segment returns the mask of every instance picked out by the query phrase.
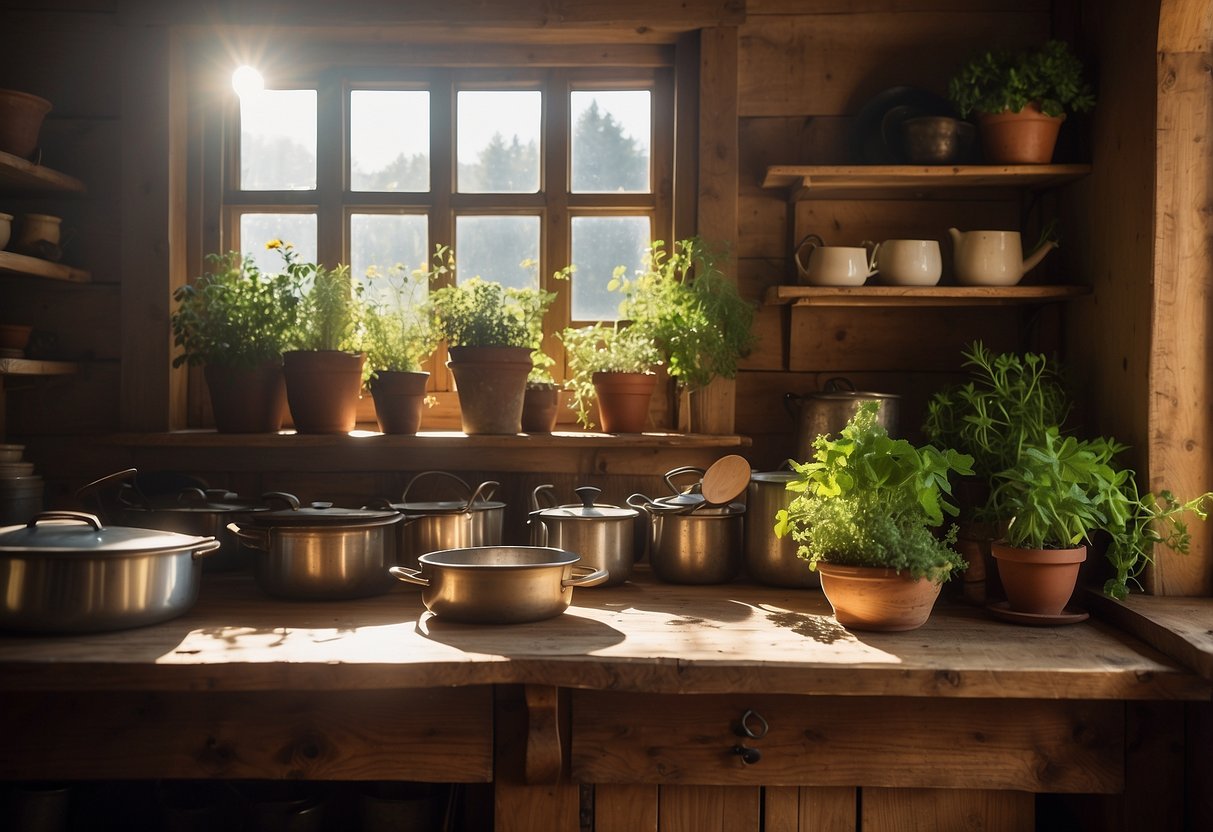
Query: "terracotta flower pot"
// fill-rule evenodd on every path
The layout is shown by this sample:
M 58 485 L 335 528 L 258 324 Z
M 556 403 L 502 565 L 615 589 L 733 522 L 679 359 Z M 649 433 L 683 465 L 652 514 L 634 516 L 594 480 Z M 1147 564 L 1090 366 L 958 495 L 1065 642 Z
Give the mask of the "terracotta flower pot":
M 28 93 L 11 90 L 0 90 L 0 150 L 27 160 L 31 159 L 37 149 L 41 128 L 45 117 L 53 107 L 49 101 Z
M 331 350 L 291 351 L 284 354 L 284 370 L 288 403 L 292 419 L 298 433 L 347 433 L 355 428 L 357 407 L 361 386 L 361 375 L 365 354 Z
M 1020 112 L 983 113 L 978 116 L 981 141 L 985 163 L 990 164 L 1047 164 L 1051 162 L 1061 124 L 1065 116 L 1050 116 L 1043 114 L 1035 104 L 1028 104 Z
M 249 368 L 208 365 L 204 366 L 204 375 L 210 396 L 216 431 L 223 433 L 272 433 L 281 429 L 286 411 L 286 391 L 282 367 L 278 360 Z
M 429 372 L 378 371 L 369 384 L 374 403 L 377 421 L 381 431 L 388 434 L 415 434 L 420 428 Z
M 528 388 L 525 391 L 523 408 L 521 418 L 522 431 L 528 433 L 550 433 L 554 430 L 558 416 L 560 400 L 560 390 L 556 388 Z
M 529 347 L 473 347 L 449 347 L 448 366 L 453 374 L 460 404 L 463 433 L 470 434 L 516 434 L 522 431 L 521 420 L 526 381 L 532 366 Z
M 817 563 L 822 589 L 833 609 L 838 623 L 850 629 L 876 631 L 902 631 L 915 629 L 927 622 L 942 585 L 926 579 L 915 579 L 891 569 Z
M 1003 541 L 992 541 L 991 553 L 997 564 L 997 570 L 1011 610 L 1034 615 L 1056 616 L 1062 613 L 1074 591 L 1081 563 L 1086 560 L 1086 546 L 1067 549 L 1022 549 L 1010 546 Z
M 592 382 L 595 389 L 602 430 L 607 433 L 642 433 L 647 425 L 651 397 L 656 384 L 656 375 L 643 373 L 610 373 L 600 372 L 592 374 Z

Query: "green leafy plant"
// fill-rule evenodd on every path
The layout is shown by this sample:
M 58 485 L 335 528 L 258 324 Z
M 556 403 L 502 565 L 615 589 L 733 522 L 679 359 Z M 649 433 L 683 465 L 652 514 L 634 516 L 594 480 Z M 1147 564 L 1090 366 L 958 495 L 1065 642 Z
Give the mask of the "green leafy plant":
M 279 251 L 285 263 L 284 270 L 290 277 L 297 292 L 301 293 L 295 329 L 291 339 L 293 349 L 308 351 L 333 350 L 357 350 L 361 349 L 360 334 L 363 313 L 362 286 L 352 281 L 348 265 L 341 264 L 331 269 L 319 264 L 299 260 L 292 244 L 272 239 L 266 247 Z
M 367 354 L 366 366 L 372 375 L 382 371 L 396 371 L 417 372 L 436 347 L 439 340 L 427 307 L 428 274 L 424 269 L 408 270 L 399 263 L 383 273 L 375 267 L 368 270 L 368 290 L 365 296 L 363 345 Z
M 504 346 L 538 348 L 543 335 L 543 318 L 556 293 L 540 289 L 505 287 L 501 283 L 476 276 L 433 291 L 430 298 L 430 308 L 437 330 L 450 346 Z M 453 250 L 441 245 L 436 248 L 432 267 L 427 274 L 432 277 L 455 273 Z M 557 277 L 568 274 L 568 269 L 556 273 Z
M 234 252 L 207 255 L 208 270 L 194 282 L 180 287 L 173 293 L 176 306 L 170 318 L 175 345 L 183 349 L 173 360 L 173 366 L 206 364 L 243 367 L 252 367 L 267 361 L 277 360 L 289 346 L 299 312 L 299 303 L 293 279 L 289 274 L 266 274 L 261 272 L 253 260 Z
M 954 448 L 972 456 L 974 474 L 988 485 L 995 473 L 1015 466 L 1027 445 L 1040 443 L 1048 430 L 1063 424 L 1072 406 L 1059 373 L 1043 354 L 993 353 L 979 341 L 974 343 L 964 352 L 965 366 L 971 368 L 971 381 L 951 386 L 931 396 L 923 429 L 924 435 L 935 445 Z
M 933 530 L 943 524 L 945 514 L 955 516 L 958 510 L 947 498 L 951 493 L 949 474 L 971 474 L 971 457 L 951 449 L 940 450 L 930 445 L 916 447 L 905 439 L 893 439 L 877 421 L 878 402 L 862 404 L 837 438 L 822 434 L 815 439 L 813 461 L 791 464 L 797 476 L 787 484 L 788 490 L 797 493 L 787 508 L 776 513 L 775 533 L 780 537 L 790 534 L 799 545 L 798 554 L 814 568 L 820 563 L 889 568 L 940 583 L 965 566 L 963 558 L 952 548 L 957 528 L 953 525 L 940 537 Z
M 555 360 L 541 348 L 537 347 L 531 351 L 532 368 L 527 379 L 527 388 L 532 389 L 557 389 L 561 387 L 552 374 L 551 369 L 555 364 Z
M 701 239 L 695 237 L 676 241 L 667 253 L 662 241 L 654 241 L 644 256 L 644 266 L 629 278 L 619 269 L 608 285 L 610 290 L 621 292 L 620 317 L 642 328 L 655 342 L 663 355 L 669 374 L 683 386 L 693 389 L 705 386 L 715 377 L 733 378 L 736 374 L 738 360 L 752 349 L 755 339 L 752 329 L 755 305 L 741 297 L 736 286 L 719 268 L 720 255 Z
M 590 408 L 597 397 L 592 378 L 595 373 L 649 373 L 662 362 L 662 356 L 651 335 L 642 324 L 635 323 L 628 325 L 617 322 L 613 324 L 600 323 L 592 326 L 566 329 L 559 335 L 565 344 L 569 375 L 565 385 L 571 394 L 569 405 L 576 412 L 579 423 L 588 430 L 595 426 L 590 416 Z
M 967 117 L 971 113 L 1019 112 L 1030 103 L 1036 103 L 1046 115 L 1057 116 L 1070 112 L 1086 112 L 1094 107 L 1095 99 L 1090 87 L 1083 79 L 1083 65 L 1064 41 L 1050 40 L 1038 48 L 1014 53 L 997 50 L 988 51 L 969 59 L 949 82 L 948 95 L 961 117 Z
M 1104 437 L 1088 440 L 1061 435 L 1057 428 L 1049 429 L 1038 444 L 1027 445 L 1014 467 L 995 473 L 991 503 L 1000 515 L 1010 518 L 1004 538 L 1009 545 L 1021 548 L 1042 549 L 1089 545 L 1096 532 L 1106 532 L 1109 540 L 1106 556 L 1116 573 L 1103 584 L 1104 593 L 1123 600 L 1151 561 L 1155 545 L 1164 545 L 1183 554 L 1189 550 L 1190 534 L 1181 516 L 1190 512 L 1202 520 L 1207 517 L 1206 503 L 1213 498 L 1213 491 L 1186 501 L 1177 501 L 1170 491 L 1140 494 L 1134 470 L 1117 466 L 1114 458 L 1127 448 L 1113 440 Z

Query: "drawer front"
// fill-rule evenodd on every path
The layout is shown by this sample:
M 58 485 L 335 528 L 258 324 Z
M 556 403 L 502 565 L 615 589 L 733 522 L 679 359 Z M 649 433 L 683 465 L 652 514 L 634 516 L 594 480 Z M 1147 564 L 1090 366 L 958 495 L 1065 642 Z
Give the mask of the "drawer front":
M 7 693 L 0 720 L 6 751 L 0 758 L 0 779 L 183 778 L 358 780 L 411 780 L 433 782 L 489 782 L 492 778 L 492 691 L 488 686 L 444 689 L 301 692 L 77 693 Z
M 654 695 L 575 690 L 572 696 L 571 769 L 576 781 L 592 783 L 676 783 L 712 785 L 855 786 L 1010 789 L 1038 792 L 1113 793 L 1123 789 L 1124 706 L 1115 702 L 735 695 Z M 766 732 L 759 739 L 737 735 L 743 718 L 752 733 Z

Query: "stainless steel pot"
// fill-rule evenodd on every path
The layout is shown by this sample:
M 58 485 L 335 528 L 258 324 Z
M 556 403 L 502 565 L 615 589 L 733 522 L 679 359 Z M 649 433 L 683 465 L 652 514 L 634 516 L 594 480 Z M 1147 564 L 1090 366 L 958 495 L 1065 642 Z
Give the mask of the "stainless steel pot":
M 729 582 L 738 576 L 743 559 L 743 520 L 746 510 L 745 504 L 737 502 L 719 506 L 685 500 L 685 495 L 653 500 L 640 494 L 633 494 L 627 500 L 628 505 L 644 511 L 648 519 L 647 553 L 652 570 L 661 581 L 684 584 L 716 584 Z
M 77 498 L 92 494 L 96 496 L 108 520 L 117 524 L 141 528 L 156 529 L 198 536 L 212 536 L 220 541 L 220 549 L 203 563 L 204 572 L 239 569 L 247 564 L 247 553 L 242 550 L 239 538 L 226 529 L 229 523 L 247 523 L 253 513 L 268 510 L 268 506 L 244 500 L 232 491 L 194 486 L 173 487 L 167 493 L 149 493 L 139 485 L 137 469 L 129 468 L 94 481 L 76 491 Z M 114 486 L 112 497 L 107 500 L 103 496 L 108 486 Z
M 753 472 L 747 491 L 747 510 L 745 526 L 745 563 L 749 576 L 763 584 L 785 587 L 819 587 L 821 582 L 818 573 L 810 569 L 807 562 L 797 557 L 798 545 L 790 535 L 780 538 L 774 534 L 775 515 L 781 509 L 786 509 L 794 495 L 786 489 L 786 484 L 797 476 L 794 472 L 785 471 Z
M 249 527 L 231 523 L 228 528 L 256 553 L 254 573 L 261 588 L 270 595 L 291 599 L 336 600 L 366 597 L 387 592 L 393 585 L 387 569 L 396 562 L 396 539 L 393 526 L 401 521 L 402 515 L 394 511 L 340 508 L 326 502 L 315 502 L 304 508 L 294 495 L 275 492 L 264 496 L 265 500 L 284 500 L 289 508 L 254 514 Z
M 532 510 L 529 517 L 530 541 L 533 546 L 558 548 L 578 554 L 585 566 L 606 571 L 609 577 L 602 583 L 609 586 L 621 584 L 629 577 L 635 557 L 635 526 L 639 512 L 634 509 L 596 503 L 602 489 L 590 486 L 578 487 L 575 492 L 582 502 L 578 505 L 556 505 L 551 495 L 553 485 L 546 484 L 536 487 L 532 493 Z M 552 505 L 541 509 L 540 501 L 547 501 Z
M 840 377 L 828 380 L 822 392 L 800 395 L 788 392 L 784 398 L 786 408 L 796 422 L 797 461 L 806 461 L 812 458 L 814 442 L 818 435 L 839 433 L 854 414 L 858 406 L 866 402 L 875 401 L 881 405 L 876 421 L 895 437 L 898 431 L 899 395 L 864 391 L 857 391 L 849 380 Z
M 400 504 L 381 500 L 370 503 L 371 507 L 390 509 L 400 512 L 404 519 L 398 528 L 399 564 L 416 568 L 419 556 L 429 552 L 459 548 L 500 545 L 502 541 L 505 503 L 491 500 L 493 491 L 500 485 L 495 481 L 485 481 L 473 489 L 462 479 L 450 473 L 439 471 L 427 471 L 416 474 L 405 487 Z M 409 496 L 418 481 L 433 477 L 443 477 L 456 483 L 466 496 L 453 499 L 410 501 Z
M 394 567 L 389 571 L 400 580 L 422 586 L 422 600 L 427 609 L 441 618 L 475 624 L 515 624 L 551 618 L 564 612 L 571 604 L 573 587 L 594 586 L 607 580 L 607 571 L 573 566 L 579 559 L 575 553 L 547 547 L 491 546 L 445 550 L 419 556 L 420 571 L 404 567 Z
M 8 526 L 0 530 L 0 628 L 32 632 L 86 632 L 116 630 L 153 624 L 179 616 L 192 606 L 197 596 L 200 577 L 199 559 L 219 548 L 217 539 L 152 530 L 104 525 L 95 515 L 79 512 L 55 511 L 40 513 L 24 525 Z

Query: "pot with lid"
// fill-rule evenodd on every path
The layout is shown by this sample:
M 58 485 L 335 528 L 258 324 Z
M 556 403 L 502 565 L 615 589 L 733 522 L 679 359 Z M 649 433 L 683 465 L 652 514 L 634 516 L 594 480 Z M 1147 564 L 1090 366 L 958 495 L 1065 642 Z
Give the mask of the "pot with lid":
M 490 499 L 499 482 L 486 481 L 473 488 L 456 475 L 441 471 L 425 471 L 415 475 L 406 485 L 399 504 L 379 499 L 368 507 L 395 510 L 403 516 L 403 521 L 398 528 L 399 564 L 416 568 L 419 556 L 428 552 L 451 549 L 500 545 L 502 541 L 505 503 Z M 436 499 L 418 499 L 417 482 L 431 479 L 443 478 L 456 484 L 461 495 Z
M 896 436 L 898 431 L 899 395 L 893 394 L 856 390 L 854 384 L 846 378 L 836 377 L 828 380 L 821 392 L 800 395 L 789 392 L 784 395 L 785 407 L 796 422 L 797 461 L 806 461 L 812 458 L 814 441 L 820 434 L 838 434 L 851 418 L 861 404 L 872 401 L 880 403 L 877 420 L 892 436 Z
M 26 524 L 0 528 L 0 591 L 5 601 L 0 607 L 0 629 L 52 633 L 109 631 L 149 625 L 174 618 L 186 612 L 196 600 L 200 578 L 200 559 L 219 548 L 217 539 L 137 528 L 104 525 L 95 515 L 71 511 L 52 511 L 39 513 Z
M 667 472 L 665 479 L 673 494 L 653 500 L 641 494 L 633 494 L 627 500 L 628 505 L 643 511 L 648 519 L 647 549 L 651 568 L 661 581 L 684 584 L 717 584 L 732 581 L 740 571 L 743 555 L 743 522 L 747 505 L 733 500 L 745 490 L 750 468 L 741 456 L 731 455 L 720 459 L 706 470 L 693 467 L 683 467 Z M 684 490 L 675 485 L 675 478 L 687 474 L 697 474 L 702 478 Z
M 193 478 L 177 476 L 140 477 L 137 469 L 129 468 L 103 477 L 77 489 L 76 496 L 94 495 L 108 520 L 122 525 L 175 532 L 198 536 L 212 536 L 220 541 L 220 549 L 203 563 L 203 571 L 235 570 L 247 562 L 238 537 L 228 530 L 228 523 L 247 523 L 253 513 L 269 510 L 265 504 L 244 500 L 232 491 L 207 487 Z M 113 493 L 106 499 L 108 486 L 115 486 Z
M 602 584 L 610 586 L 621 584 L 629 577 L 635 557 L 635 527 L 639 512 L 633 508 L 625 508 L 596 502 L 602 489 L 585 485 L 574 490 L 581 504 L 556 505 L 551 483 L 535 487 L 532 493 L 532 509 L 528 521 L 531 545 L 565 550 L 578 554 L 585 566 L 606 571 L 607 577 Z M 548 502 L 548 508 L 541 507 L 540 502 Z
M 262 496 L 268 502 L 281 502 L 286 507 L 253 514 L 247 525 L 229 524 L 228 529 L 238 536 L 245 545 L 256 550 L 254 574 L 260 587 L 270 595 L 290 599 L 335 600 L 362 598 L 387 592 L 393 584 L 388 570 L 396 561 L 396 539 L 393 526 L 401 521 L 402 515 L 396 511 L 342 508 L 327 502 L 313 502 L 305 507 L 293 494 L 273 492 Z
M 809 568 L 808 562 L 796 556 L 799 545 L 790 535 L 780 538 L 774 534 L 775 514 L 781 509 L 786 509 L 795 495 L 786 489 L 787 483 L 798 478 L 794 472 L 785 470 L 767 472 L 753 472 L 747 491 L 747 512 L 745 534 L 745 562 L 748 575 L 762 584 L 783 587 L 820 587 L 819 573 Z

